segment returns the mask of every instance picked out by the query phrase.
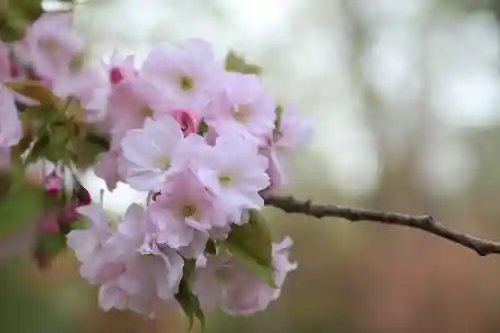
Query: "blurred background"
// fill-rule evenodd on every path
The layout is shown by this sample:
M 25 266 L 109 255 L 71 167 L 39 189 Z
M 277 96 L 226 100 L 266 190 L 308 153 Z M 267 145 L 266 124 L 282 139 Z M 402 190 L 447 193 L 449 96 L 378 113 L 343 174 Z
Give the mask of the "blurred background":
M 116 48 L 143 57 L 156 42 L 180 42 L 194 36 L 210 41 L 221 59 L 231 48 L 264 67 L 264 82 L 279 100 L 300 104 L 302 113 L 313 118 L 317 125 L 314 140 L 289 160 L 294 183 L 283 192 L 321 202 L 419 214 L 430 213 L 445 224 L 479 236 L 500 240 L 500 0 L 251 0 L 90 0 L 74 5 L 77 27 L 87 37 L 92 61 L 108 55 Z M 299 262 L 299 269 L 290 275 L 280 298 L 264 312 L 248 318 L 233 318 L 220 313 L 208 314 L 206 332 L 359 333 L 425 332 L 456 333 L 500 333 L 500 256 L 481 258 L 471 251 L 419 231 L 368 223 L 351 224 L 337 219 L 317 220 L 266 209 L 277 241 L 290 234 L 295 241 L 292 257 Z M 79 276 L 73 253 L 65 253 L 54 262 L 51 269 L 40 273 L 28 254 L 3 262 L 0 268 L 0 332 L 5 333 L 127 333 L 186 332 L 188 324 L 176 309 L 151 323 L 131 313 L 103 313 L 97 307 L 97 292 Z M 113 213 L 121 213 L 129 203 L 144 198 L 123 185 L 113 193 L 104 195 L 105 205 Z M 22 21 L 37 0 L 10 0 L 18 12 L 8 17 Z M 90 174 L 84 178 L 96 199 L 104 184 Z M 71 5 L 45 1 L 45 8 L 52 11 Z M 1 1 L 0 11 L 5 11 L 6 0 Z

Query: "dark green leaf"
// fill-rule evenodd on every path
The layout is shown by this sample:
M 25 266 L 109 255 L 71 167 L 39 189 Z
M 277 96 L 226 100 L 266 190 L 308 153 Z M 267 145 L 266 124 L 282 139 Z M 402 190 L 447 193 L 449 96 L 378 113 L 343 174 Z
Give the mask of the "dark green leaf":
M 194 323 L 194 319 L 197 318 L 200 322 L 203 330 L 205 323 L 204 313 L 201 308 L 200 303 L 197 296 L 193 294 L 190 286 L 190 282 L 193 277 L 195 266 L 195 260 L 185 260 L 183 272 L 184 274 L 179 286 L 179 290 L 175 297 L 181 306 L 189 321 L 189 330 L 193 329 Z
M 38 138 L 30 151 L 26 159 L 25 163 L 28 164 L 34 162 L 43 156 L 44 150 L 48 147 L 50 142 L 49 137 L 48 135 L 43 135 L 42 137 Z
M 257 65 L 249 63 L 242 57 L 231 51 L 226 57 L 225 68 L 227 71 L 243 73 L 244 74 L 250 74 L 261 75 L 262 71 L 261 67 Z
M 109 150 L 109 143 L 106 139 L 93 135 L 87 135 L 84 141 L 77 138 L 72 139 L 72 145 L 69 150 L 74 154 L 72 159 L 75 164 L 78 168 L 84 168 L 92 165 L 100 154 Z
M 22 137 L 18 144 L 12 149 L 14 149 L 20 154 L 21 154 L 27 150 L 31 144 L 31 143 L 33 139 L 32 135 L 29 133 L 28 133 Z
M 258 210 L 251 210 L 248 222 L 240 226 L 234 226 L 224 243 L 230 253 L 234 255 L 236 259 L 240 261 L 259 276 L 272 286 L 274 286 L 274 269 L 272 263 L 272 242 L 271 235 L 264 217 Z
M 217 253 L 217 246 L 215 241 L 211 239 L 208 240 L 204 253 L 211 255 L 216 255 Z
M 101 148 L 102 151 L 107 151 L 110 149 L 110 145 L 109 140 L 108 140 L 105 138 L 92 133 L 88 133 L 86 138 L 88 142 Z
M 70 138 L 70 134 L 66 125 L 67 124 L 61 123 L 53 123 L 50 127 L 50 132 L 49 132 L 51 144 L 54 148 L 64 149 L 65 146 Z

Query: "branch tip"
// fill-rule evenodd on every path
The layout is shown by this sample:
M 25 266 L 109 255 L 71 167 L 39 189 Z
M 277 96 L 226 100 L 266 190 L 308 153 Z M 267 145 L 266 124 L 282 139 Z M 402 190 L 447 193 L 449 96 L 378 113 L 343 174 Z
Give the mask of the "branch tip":
M 413 215 L 364 209 L 343 207 L 336 205 L 325 205 L 313 204 L 310 199 L 303 201 L 298 200 L 291 196 L 278 196 L 266 194 L 264 196 L 265 205 L 272 206 L 288 213 L 297 213 L 317 217 L 315 218 L 332 217 L 342 218 L 352 222 L 361 221 L 367 221 L 376 222 L 384 224 L 404 226 L 424 231 L 435 235 L 475 251 L 478 255 L 483 256 L 495 253 L 500 255 L 500 242 L 483 239 L 464 233 L 459 232 L 437 222 L 432 215 Z

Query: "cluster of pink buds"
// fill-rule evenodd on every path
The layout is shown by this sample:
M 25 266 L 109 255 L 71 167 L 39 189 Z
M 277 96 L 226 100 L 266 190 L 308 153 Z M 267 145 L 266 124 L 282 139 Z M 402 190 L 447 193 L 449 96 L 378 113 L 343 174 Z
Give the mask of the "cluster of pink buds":
M 47 212 L 41 217 L 38 225 L 41 232 L 45 234 L 56 234 L 61 232 L 61 229 L 67 230 L 72 223 L 78 220 L 82 216 L 77 212 L 77 208 L 91 204 L 91 198 L 89 192 L 80 184 L 76 184 L 69 199 L 63 207 L 55 207 Z M 63 196 L 64 186 L 62 177 L 55 172 L 53 172 L 45 178 L 45 190 L 47 195 L 52 197 L 59 198 Z
M 260 76 L 217 59 L 210 44 L 200 39 L 191 39 L 180 45 L 164 43 L 155 46 L 141 64 L 133 56 L 116 53 L 99 67 L 81 66 L 84 39 L 71 28 L 71 15 L 41 16 L 29 27 L 24 38 L 14 45 L 14 54 L 35 76 L 14 75 L 7 52 L 0 56 L 0 137 L 0 153 L 9 156 L 15 151 L 23 154 L 22 164 L 44 158 L 68 166 L 93 167 L 97 176 L 104 179 L 109 190 L 114 190 L 118 182 L 126 183 L 135 190 L 149 192 L 148 203 L 133 203 L 117 221 L 111 222 L 100 204 L 91 202 L 88 192 L 79 185 L 61 207 L 46 212 L 40 220 L 40 229 L 49 234 L 67 230 L 67 243 L 81 263 L 80 273 L 90 283 L 99 286 L 99 304 L 105 310 L 126 308 L 152 317 L 167 307 L 180 305 L 189 317 L 202 319 L 204 311 L 218 309 L 234 315 L 248 315 L 265 309 L 270 302 L 278 298 L 287 274 L 297 266 L 287 258 L 292 241 L 288 238 L 273 244 L 261 212 L 264 206 L 263 193 L 274 191 L 286 185 L 285 157 L 311 137 L 312 123 L 297 112 L 295 107 L 279 105 L 264 86 Z M 54 173 L 46 177 L 45 188 L 46 196 L 59 197 L 64 192 L 62 179 Z M 83 217 L 88 221 L 86 228 L 65 228 Z M 98 148 L 96 160 L 90 162 L 81 156 Z M 17 110 L 15 100 L 24 102 L 23 110 Z M 9 160 L 10 168 L 16 167 L 17 160 Z

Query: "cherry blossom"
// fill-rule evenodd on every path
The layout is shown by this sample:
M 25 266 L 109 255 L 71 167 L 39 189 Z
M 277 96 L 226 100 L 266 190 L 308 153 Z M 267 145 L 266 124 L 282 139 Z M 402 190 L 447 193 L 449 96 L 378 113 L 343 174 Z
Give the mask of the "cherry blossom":
M 192 110 L 202 117 L 205 109 L 211 101 L 214 96 L 221 91 L 222 87 L 223 78 L 221 66 L 215 61 L 211 45 L 204 41 L 199 39 L 190 39 L 180 47 L 176 47 L 167 43 L 158 45 L 148 56 L 141 67 L 139 75 L 152 84 L 164 93 L 171 104 L 172 108 L 178 108 Z
M 84 50 L 85 44 L 83 39 L 72 27 L 72 14 L 44 14 L 27 29 L 24 39 L 17 44 L 16 49 L 16 53 L 24 62 L 32 67 L 35 71 L 45 82 L 50 83 L 59 78 L 71 74 L 79 57 Z
M 163 43 L 154 47 L 140 64 L 134 54 L 124 54 L 115 50 L 109 59 L 93 64 L 83 62 L 84 40 L 72 27 L 72 16 L 67 14 L 43 15 L 28 28 L 23 39 L 14 43 L 14 60 L 6 45 L 0 42 L 0 167 L 2 172 L 19 171 L 50 159 L 54 169 L 67 168 L 75 181 L 73 192 L 66 195 L 66 179 L 54 171 L 48 175 L 44 167 L 43 199 L 59 205 L 47 207 L 37 218 L 38 234 L 64 237 L 80 264 L 79 271 L 82 277 L 99 288 L 97 297 L 102 310 L 131 310 L 152 318 L 173 306 L 193 307 L 195 315 L 201 318 L 200 311 L 220 309 L 232 315 L 248 315 L 265 309 L 279 297 L 287 275 L 298 266 L 288 259 L 292 240 L 286 237 L 281 243 L 273 243 L 261 218 L 265 191 L 272 191 L 287 184 L 286 157 L 311 137 L 313 125 L 293 107 L 279 107 L 259 76 L 225 70 L 225 64 L 216 57 L 210 44 L 200 39 L 190 39 L 179 45 Z M 147 202 L 133 203 L 120 215 L 112 218 L 100 203 L 95 203 L 79 179 L 89 165 L 112 192 L 120 181 L 137 191 L 147 191 Z M 81 162 L 79 154 L 88 152 L 94 160 Z
M 210 192 L 218 197 L 217 203 L 218 209 L 225 212 L 236 224 L 242 222 L 241 215 L 243 209 L 261 209 L 264 204 L 263 198 L 258 193 L 269 185 L 269 178 L 266 172 L 268 165 L 268 160 L 263 156 L 258 154 L 258 150 L 256 146 L 239 136 L 229 135 L 218 137 L 215 145 L 211 149 L 211 154 L 204 155 L 204 162 L 205 168 L 196 169 L 197 175 Z
M 124 178 L 132 187 L 138 190 L 152 190 L 158 188 L 164 182 L 169 171 L 172 165 L 172 160 L 177 146 L 184 138 L 183 134 L 178 123 L 171 116 L 165 116 L 160 119 L 155 121 L 150 118 L 146 119 L 145 123 L 143 128 L 139 129 L 130 130 L 123 139 L 121 145 L 122 146 Z
M 275 300 L 279 297 L 282 286 L 289 272 L 297 268 L 297 264 L 289 261 L 288 256 L 289 249 L 292 243 L 290 238 L 285 238 L 281 243 L 273 245 L 274 288 L 261 278 L 257 276 L 232 257 L 230 253 L 226 252 L 221 253 L 216 256 L 208 257 L 206 265 L 198 268 L 195 290 L 204 309 L 212 310 L 218 307 L 230 314 L 247 316 L 256 312 L 265 310 L 271 301 Z
M 214 129 L 219 135 L 230 134 L 234 134 L 242 136 L 258 144 L 262 143 L 262 140 L 273 131 L 275 118 L 275 105 L 269 94 L 263 87 L 259 77 L 254 75 L 234 73 L 226 74 L 225 89 L 211 105 L 206 120 L 208 125 Z

